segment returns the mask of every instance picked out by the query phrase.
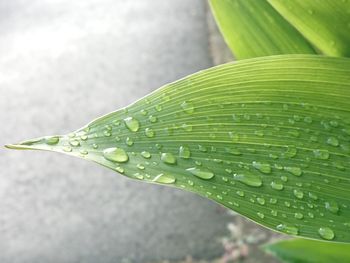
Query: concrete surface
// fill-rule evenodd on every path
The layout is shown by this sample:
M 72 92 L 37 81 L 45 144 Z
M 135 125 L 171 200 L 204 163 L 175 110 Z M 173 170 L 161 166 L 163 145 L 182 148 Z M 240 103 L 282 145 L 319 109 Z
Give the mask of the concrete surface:
M 47 134 L 65 133 L 80 127 L 94 118 L 128 104 L 164 84 L 211 65 L 208 49 L 205 0 L 179 0 L 175 1 L 153 0 L 31 0 L 1 0 L 0 6 L 0 145 Z M 39 152 L 11 151 L 0 148 L 0 262 L 20 263 L 61 262 L 144 262 L 162 259 L 180 259 L 189 254 L 201 258 L 210 258 L 220 254 L 222 249 L 217 239 L 226 232 L 226 224 L 229 218 L 216 204 L 189 193 L 173 189 L 131 181 L 92 163 L 58 154 Z

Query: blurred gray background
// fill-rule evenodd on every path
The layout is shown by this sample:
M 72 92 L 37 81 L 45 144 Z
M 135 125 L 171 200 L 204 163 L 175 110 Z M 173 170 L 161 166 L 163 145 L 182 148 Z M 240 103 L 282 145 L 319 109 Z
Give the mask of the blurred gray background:
M 208 33 L 206 0 L 179 0 L 175 1 L 159 0 L 0 0 L 0 118 L 1 124 L 0 145 L 43 135 L 67 133 L 80 127 L 93 119 L 130 103 L 166 83 L 212 65 L 209 40 L 215 44 L 216 39 Z M 218 239 L 226 234 L 229 217 L 218 205 L 192 194 L 174 189 L 131 181 L 111 171 L 86 161 L 52 153 L 16 151 L 0 148 L 0 262 L 133 262 L 137 263 L 169 259 L 181 259 L 188 255 L 208 259 L 222 254 L 222 246 Z

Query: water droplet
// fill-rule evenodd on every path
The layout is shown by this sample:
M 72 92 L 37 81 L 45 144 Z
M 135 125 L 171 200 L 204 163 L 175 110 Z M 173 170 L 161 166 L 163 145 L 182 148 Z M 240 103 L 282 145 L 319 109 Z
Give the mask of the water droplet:
M 145 169 L 144 165 L 140 164 L 137 164 L 137 168 L 141 170 L 144 170 Z
M 277 203 L 277 199 L 275 198 L 270 198 L 269 202 L 272 204 L 276 204 Z
M 145 135 L 148 137 L 154 137 L 155 133 L 153 130 L 153 129 L 150 128 L 146 128 L 145 131 Z
M 145 116 L 148 114 L 148 111 L 144 109 L 142 109 L 141 108 L 140 113 Z
M 109 137 L 113 134 L 108 130 L 104 130 L 103 134 L 104 134 L 105 137 Z
M 127 162 L 129 159 L 128 155 L 123 149 L 114 147 L 112 148 L 108 148 L 103 151 L 103 155 L 105 159 L 106 159 L 113 162 L 118 162 L 122 163 L 123 162 Z
M 319 234 L 323 239 L 330 240 L 334 239 L 334 235 L 335 237 L 333 230 L 328 227 L 322 227 L 320 228 L 319 228 L 318 232 Z
M 149 118 L 150 122 L 154 123 L 158 121 L 156 120 L 158 120 L 156 116 L 151 115 L 150 117 L 149 115 Z
M 316 194 L 309 192 L 308 194 L 311 199 L 316 200 L 318 199 L 318 196 Z
M 298 219 L 303 219 L 303 217 L 304 217 L 302 213 L 296 212 L 294 215 L 295 218 Z
M 265 215 L 263 213 L 259 212 L 256 214 L 262 219 L 264 219 Z
M 158 105 L 155 106 L 155 108 L 158 112 L 162 110 L 162 106 L 158 104 Z
M 147 159 L 151 158 L 151 154 L 147 151 L 142 151 L 141 154 L 141 156 Z
M 145 179 L 144 178 L 144 176 L 142 174 L 138 173 L 134 173 L 133 176 L 138 179 L 141 180 Z
M 239 190 L 235 192 L 237 193 L 236 194 L 241 197 L 245 197 L 243 196 L 245 195 L 243 191 Z
M 45 143 L 49 145 L 54 145 L 58 143 L 59 141 L 59 137 L 57 136 L 51 136 L 49 137 L 45 137 Z
M 179 157 L 186 159 L 190 158 L 191 154 L 190 149 L 186 146 L 180 146 L 179 151 Z
M 171 184 L 175 183 L 176 179 L 173 175 L 165 174 L 162 173 L 158 175 L 152 180 L 155 182 L 166 184 Z
M 283 157 L 290 158 L 295 157 L 297 153 L 297 149 L 293 146 L 288 146 L 286 151 L 282 154 Z
M 266 204 L 265 203 L 265 199 L 260 197 L 258 197 L 257 200 L 258 203 L 262 205 Z
M 302 171 L 301 168 L 297 167 L 284 167 L 284 170 L 296 176 L 300 176 L 302 175 Z
M 161 156 L 161 160 L 165 163 L 170 164 L 174 164 L 176 163 L 176 159 L 173 154 L 169 153 L 162 153 Z
M 294 235 L 298 235 L 299 230 L 298 229 L 297 227 L 284 224 L 281 224 L 277 225 L 276 229 L 287 234 Z
M 283 190 L 284 187 L 282 183 L 278 181 L 272 181 L 271 184 L 270 184 L 273 189 L 278 190 Z
M 337 214 L 339 210 L 339 207 L 337 203 L 333 201 L 328 201 L 330 202 L 325 202 L 325 208 L 332 213 Z
M 198 145 L 198 147 L 199 151 L 203 152 L 207 152 L 207 147 L 202 145 Z
M 277 216 L 278 212 L 275 210 L 271 210 L 271 214 L 274 216 Z
M 261 177 L 250 172 L 246 171 L 246 172 L 239 174 L 234 174 L 233 177 L 236 180 L 245 184 L 249 186 L 256 187 L 260 187 L 262 184 L 262 179 L 260 178 Z
M 128 117 L 124 119 L 124 122 L 127 128 L 131 131 L 135 132 L 139 130 L 140 124 L 138 120 L 132 117 Z
M 99 146 L 95 143 L 91 145 L 93 146 L 92 147 L 95 149 L 99 148 L 97 147 Z
M 225 148 L 226 152 L 231 153 L 229 154 L 236 155 L 237 156 L 242 154 L 241 151 L 235 148 Z
M 132 146 L 134 143 L 134 141 L 129 137 L 127 137 L 125 142 L 128 146 Z
M 181 104 L 181 107 L 184 111 L 185 112 L 189 114 L 193 113 L 194 111 L 194 107 L 192 103 L 193 102 L 185 101 Z
M 252 166 L 261 172 L 267 174 L 271 173 L 271 168 L 270 164 L 266 163 L 264 163 L 253 161 L 252 165 L 254 165 Z
M 299 198 L 297 199 L 302 199 L 304 195 L 304 194 L 301 190 L 297 189 L 294 189 L 293 193 L 295 197 Z
M 118 173 L 123 174 L 124 172 L 124 168 L 123 168 L 119 166 L 118 166 L 114 168 Z
M 339 146 L 339 142 L 337 138 L 333 137 L 329 137 L 327 140 L 327 144 L 334 146 Z
M 203 179 L 207 180 L 212 178 L 214 177 L 214 173 L 206 169 L 193 167 L 191 168 L 185 169 L 194 175 L 202 179 Z
M 82 155 L 87 155 L 88 153 L 88 151 L 83 149 L 78 152 Z
M 64 146 L 62 150 L 65 152 L 72 152 L 72 148 L 69 146 Z
M 315 158 L 323 160 L 325 160 L 329 158 L 329 152 L 326 150 L 320 150 L 318 149 L 313 151 Z
M 288 177 L 283 175 L 283 176 L 280 177 L 283 182 L 287 182 L 288 181 Z
M 69 143 L 71 146 L 76 147 L 80 145 L 80 142 L 77 140 L 70 140 Z

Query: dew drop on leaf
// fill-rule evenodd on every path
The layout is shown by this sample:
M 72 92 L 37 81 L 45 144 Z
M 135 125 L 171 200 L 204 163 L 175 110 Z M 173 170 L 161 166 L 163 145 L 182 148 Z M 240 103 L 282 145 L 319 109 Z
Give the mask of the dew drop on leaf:
M 332 213 L 337 214 L 339 210 L 339 207 L 337 203 L 333 201 L 328 201 L 330 202 L 325 202 L 325 208 Z
M 271 168 L 270 164 L 266 163 L 264 163 L 253 161 L 253 164 L 252 162 L 253 167 L 260 171 L 261 172 L 265 174 L 267 174 L 271 173 Z
M 333 137 L 329 137 L 327 140 L 327 144 L 331 145 L 332 146 L 339 146 L 339 142 L 337 138 Z
M 266 218 L 265 217 L 265 215 L 263 213 L 259 212 L 256 214 L 262 219 Z
M 301 168 L 297 167 L 284 167 L 284 170 L 296 176 L 301 176 L 302 172 Z
M 139 130 L 140 124 L 138 120 L 132 117 L 128 117 L 124 119 L 124 122 L 126 126 L 130 131 L 135 132 Z
M 108 148 L 103 151 L 103 154 L 104 158 L 108 160 L 113 162 L 117 162 L 121 163 L 126 162 L 129 160 L 128 154 L 121 148 L 114 147 L 112 148 Z
M 271 184 L 270 184 L 273 189 L 278 190 L 283 190 L 284 186 L 281 182 L 277 181 L 272 181 Z
M 287 234 L 294 235 L 298 235 L 299 230 L 298 229 L 297 227 L 284 224 L 281 224 L 277 225 L 276 229 Z
M 158 175 L 152 180 L 155 182 L 166 184 L 171 184 L 175 183 L 176 179 L 174 176 L 168 174 L 164 174 L 162 173 Z
M 294 189 L 293 193 L 295 197 L 299 198 L 297 199 L 302 199 L 304 195 L 304 194 L 301 190 L 297 189 Z
M 257 200 L 258 203 L 262 205 L 266 204 L 265 203 L 265 199 L 260 197 L 258 197 Z
M 323 160 L 325 160 L 329 158 L 329 152 L 326 150 L 321 150 L 317 149 L 313 151 L 315 158 Z
M 185 169 L 188 171 L 192 174 L 202 179 L 208 180 L 214 177 L 214 173 L 207 169 L 193 167 L 191 168 Z
M 45 143 L 49 145 L 54 145 L 58 143 L 59 141 L 59 137 L 57 136 L 51 136 L 49 137 L 45 137 Z
M 152 156 L 151 155 L 148 151 L 142 151 L 141 154 L 141 156 L 147 159 L 148 159 Z
M 186 159 L 190 158 L 191 154 L 190 149 L 186 146 L 180 146 L 179 151 L 179 157 Z
M 244 173 L 236 174 L 233 175 L 233 178 L 237 181 L 241 182 L 249 186 L 255 187 L 259 187 L 262 185 L 262 181 L 261 177 L 250 172 L 246 171 Z
M 62 150 L 65 152 L 72 152 L 72 148 L 69 146 L 64 146 Z
M 80 145 L 80 142 L 78 140 L 72 139 L 74 140 L 70 140 L 69 143 L 71 146 L 76 147 Z
M 323 239 L 330 240 L 334 239 L 334 235 L 335 237 L 333 230 L 328 227 L 322 227 L 320 228 L 319 228 L 318 232 L 319 234 Z
M 132 146 L 134 143 L 134 141 L 129 137 L 127 137 L 125 142 L 128 146 Z
M 145 131 L 145 135 L 150 138 L 153 137 L 154 137 L 155 133 L 152 128 L 146 128 Z
M 294 215 L 295 218 L 298 219 L 303 219 L 303 217 L 304 217 L 302 213 L 296 212 Z
M 186 113 L 190 114 L 194 112 L 194 107 L 192 103 L 188 101 L 184 101 L 181 105 L 181 107 L 184 111 Z
M 161 160 L 165 163 L 170 164 L 174 164 L 176 163 L 176 159 L 173 154 L 169 153 L 162 153 L 161 156 Z

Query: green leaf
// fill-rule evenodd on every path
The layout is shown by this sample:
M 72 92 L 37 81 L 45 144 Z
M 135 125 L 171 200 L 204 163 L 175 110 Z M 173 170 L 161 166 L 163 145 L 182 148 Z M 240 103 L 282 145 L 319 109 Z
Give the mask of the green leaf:
M 333 56 L 343 56 L 350 57 L 350 1 L 344 0 L 325 0 L 321 1 L 309 0 L 269 0 L 269 3 L 286 19 L 296 28 L 312 43 L 325 54 Z
M 249 58 L 272 55 L 285 54 L 314 54 L 315 52 L 308 42 L 296 29 L 292 26 L 265 0 L 211 0 L 210 3 L 213 14 L 226 42 L 235 56 L 239 59 Z
M 65 136 L 45 137 L 7 146 L 16 149 L 34 149 L 54 151 L 91 160 L 134 179 L 168 185 L 194 192 L 211 199 L 271 229 L 293 235 L 344 242 L 350 242 L 350 97 L 350 58 L 334 58 L 312 55 L 286 55 L 247 60 L 226 64 L 197 73 L 163 87 L 125 108 L 101 117 L 75 132 Z
M 335 243 L 323 242 L 311 240 L 301 239 L 291 239 L 282 241 L 264 246 L 265 250 L 273 254 L 287 263 L 319 263 L 346 262 L 350 262 L 350 244 Z

